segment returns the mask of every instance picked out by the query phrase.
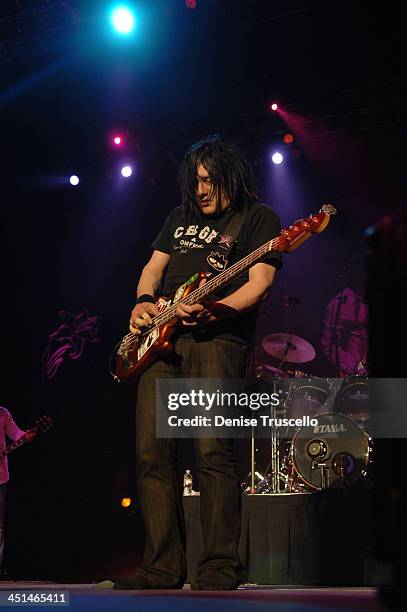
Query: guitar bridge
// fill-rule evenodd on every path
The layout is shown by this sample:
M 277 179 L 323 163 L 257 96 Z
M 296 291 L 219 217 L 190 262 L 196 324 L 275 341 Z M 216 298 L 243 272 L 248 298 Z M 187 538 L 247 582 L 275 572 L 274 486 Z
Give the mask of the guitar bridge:
M 123 358 L 123 359 L 127 359 L 128 357 L 129 352 L 132 351 L 137 341 L 137 337 L 133 338 L 130 337 L 134 334 L 127 334 L 123 339 L 120 344 L 117 350 L 117 355 Z

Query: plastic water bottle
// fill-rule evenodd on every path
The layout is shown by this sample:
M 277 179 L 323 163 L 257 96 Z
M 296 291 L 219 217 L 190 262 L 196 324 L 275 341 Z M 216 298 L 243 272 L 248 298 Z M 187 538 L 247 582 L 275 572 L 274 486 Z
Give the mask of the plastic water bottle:
M 192 495 L 192 492 L 193 478 L 191 473 L 190 470 L 186 470 L 186 471 L 183 478 L 183 494 L 184 496 L 188 496 Z

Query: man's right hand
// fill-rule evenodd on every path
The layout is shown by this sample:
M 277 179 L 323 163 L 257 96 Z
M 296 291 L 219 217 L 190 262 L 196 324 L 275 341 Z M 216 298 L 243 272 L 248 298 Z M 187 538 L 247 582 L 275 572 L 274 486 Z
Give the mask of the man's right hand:
M 141 330 L 140 328 L 144 326 L 152 323 L 152 317 L 158 315 L 159 313 L 157 306 L 153 303 L 147 302 L 143 302 L 138 304 L 133 308 L 130 319 L 130 331 L 136 334 L 140 334 Z

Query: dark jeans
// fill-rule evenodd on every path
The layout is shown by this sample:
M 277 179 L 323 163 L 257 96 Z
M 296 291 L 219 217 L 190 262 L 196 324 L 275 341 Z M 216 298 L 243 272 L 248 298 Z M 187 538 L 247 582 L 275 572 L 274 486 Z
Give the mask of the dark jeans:
M 137 471 L 138 487 L 146 535 L 146 544 L 142 566 L 139 570 L 152 586 L 175 586 L 183 583 L 186 575 L 185 552 L 185 532 L 180 483 L 177 476 L 177 439 L 157 439 L 155 432 L 155 380 L 160 377 L 233 378 L 244 376 L 247 362 L 247 347 L 237 342 L 219 339 L 197 342 L 191 337 L 181 337 L 175 343 L 176 352 L 180 357 L 179 363 L 156 362 L 139 378 L 136 421 L 137 441 Z M 198 588 L 209 586 L 220 588 L 235 588 L 241 581 L 243 576 L 241 563 L 237 552 L 241 522 L 241 497 L 232 439 L 195 439 L 195 449 L 197 460 L 200 489 L 201 521 L 205 547 L 198 564 L 198 573 L 193 585 Z

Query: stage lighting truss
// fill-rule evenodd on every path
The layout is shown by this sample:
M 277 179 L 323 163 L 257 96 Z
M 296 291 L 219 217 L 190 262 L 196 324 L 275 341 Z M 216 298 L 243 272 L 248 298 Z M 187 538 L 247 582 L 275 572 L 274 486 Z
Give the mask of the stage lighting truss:
M 0 51 L 27 42 L 40 39 L 49 34 L 71 26 L 80 22 L 81 18 L 73 8 L 68 0 L 57 0 L 46 4 L 42 1 L 30 2 L 26 0 L 11 0 L 8 2 L 1 2 L 0 9 Z

